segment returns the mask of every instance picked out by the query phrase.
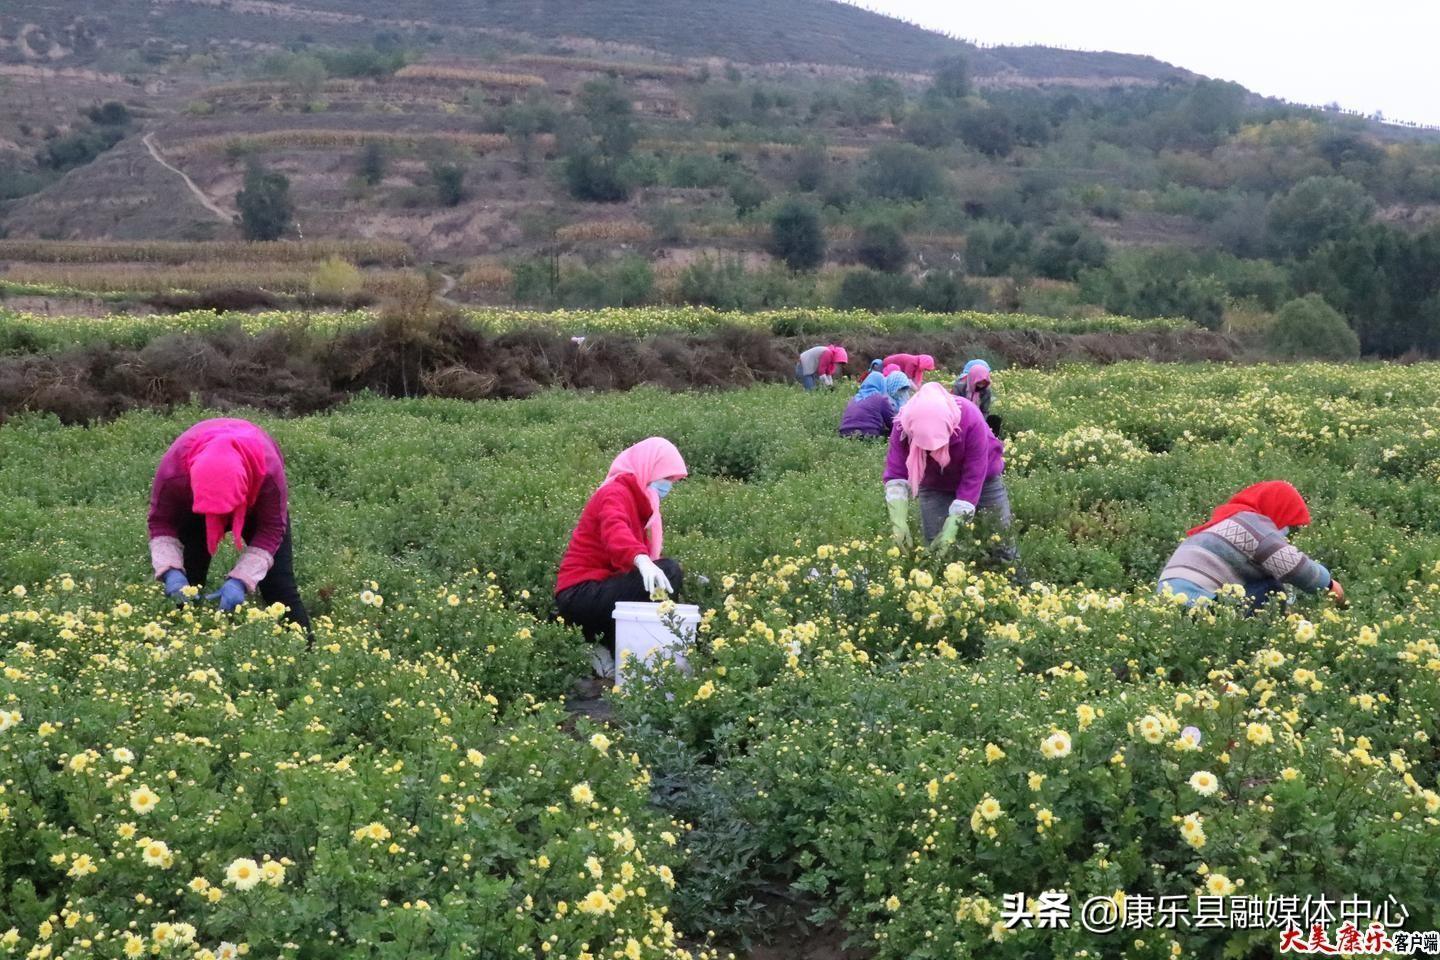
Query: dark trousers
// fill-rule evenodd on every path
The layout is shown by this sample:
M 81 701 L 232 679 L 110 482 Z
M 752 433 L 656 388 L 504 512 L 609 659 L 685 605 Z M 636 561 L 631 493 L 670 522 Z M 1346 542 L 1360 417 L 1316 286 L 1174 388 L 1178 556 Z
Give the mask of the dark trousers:
M 622 602 L 648 602 L 652 599 L 645 590 L 642 576 L 637 569 L 602 580 L 589 581 L 577 584 L 557 594 L 556 603 L 559 615 L 568 623 L 580 626 L 587 640 L 593 643 L 603 643 L 613 655 L 615 648 L 615 629 L 613 615 L 615 604 Z M 682 589 L 683 571 L 679 563 L 672 559 L 663 558 L 655 562 L 657 567 L 666 575 L 675 591 L 674 598 L 678 600 Z
M 292 539 L 289 526 L 274 556 L 274 562 L 266 576 L 257 585 L 258 592 L 267 605 L 279 602 L 288 608 L 287 618 L 303 627 L 308 635 L 311 631 L 311 621 L 300 597 L 293 570 Z M 207 548 L 205 517 L 199 514 L 191 514 L 180 526 L 178 538 L 182 543 L 186 579 L 193 585 L 202 588 L 208 575 L 212 557 Z

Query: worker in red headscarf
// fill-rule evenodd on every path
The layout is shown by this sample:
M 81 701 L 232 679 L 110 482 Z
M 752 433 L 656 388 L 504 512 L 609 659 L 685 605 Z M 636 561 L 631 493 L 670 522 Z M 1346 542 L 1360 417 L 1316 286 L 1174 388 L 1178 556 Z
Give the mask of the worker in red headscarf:
M 1244 488 L 1214 510 L 1208 521 L 1190 529 L 1162 570 L 1159 580 L 1160 592 L 1183 596 L 1190 605 L 1201 599 L 1214 600 L 1225 585 L 1240 585 L 1251 600 L 1257 603 L 1273 592 L 1283 592 L 1286 583 L 1308 591 L 1328 590 L 1339 604 L 1346 600 L 1342 586 L 1323 565 L 1311 559 L 1288 542 L 1287 533 L 1310 522 L 1308 506 L 1294 486 L 1285 481 L 1266 481 Z
M 257 591 L 267 604 L 279 602 L 287 608 L 289 619 L 310 631 L 310 620 L 298 592 L 293 571 L 287 484 L 282 454 L 274 440 L 258 426 L 245 420 L 223 418 L 204 420 L 183 432 L 162 457 L 153 483 L 148 521 L 151 559 L 155 577 L 163 582 L 166 595 L 183 604 L 196 595 L 186 588 L 204 585 L 213 555 L 228 533 L 241 553 L 219 590 L 204 598 L 217 601 L 221 610 L 232 611 Z
M 677 561 L 662 556 L 664 539 L 661 503 L 677 482 L 689 474 L 683 458 L 673 442 L 653 436 L 622 451 L 613 462 L 605 480 L 586 502 L 559 566 L 556 587 L 556 607 L 562 619 L 581 627 L 590 642 L 602 644 L 595 652 L 595 671 L 602 676 L 613 675 L 615 638 L 613 614 L 617 602 L 645 602 L 663 594 L 678 595 L 684 574 Z

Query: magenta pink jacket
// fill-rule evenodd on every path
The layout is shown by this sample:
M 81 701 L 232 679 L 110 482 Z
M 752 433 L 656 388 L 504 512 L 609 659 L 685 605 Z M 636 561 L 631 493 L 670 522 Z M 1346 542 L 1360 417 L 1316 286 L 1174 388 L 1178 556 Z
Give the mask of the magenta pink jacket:
M 161 459 L 152 486 L 148 523 L 152 563 L 157 579 L 170 569 L 184 569 L 183 550 L 179 537 L 181 528 L 196 516 L 188 466 L 191 450 L 198 441 L 217 432 L 233 433 L 237 431 L 252 433 L 263 443 L 266 454 L 266 473 L 255 499 L 247 509 L 243 536 L 245 545 L 236 564 L 228 575 L 243 582 L 251 592 L 268 572 L 288 529 L 288 491 L 282 454 L 274 440 L 259 427 L 244 420 L 218 418 L 199 422 L 180 435 Z
M 949 445 L 950 457 L 948 465 L 942 469 L 933 460 L 929 461 L 920 483 L 921 489 L 944 491 L 953 495 L 953 499 L 978 504 L 981 490 L 986 480 L 1001 475 L 1004 469 L 1003 444 L 992 432 L 979 408 L 967 399 L 955 398 L 961 410 L 961 421 L 952 434 Z M 908 479 L 907 462 L 910 446 L 897 417 L 890 434 L 890 444 L 882 481 Z

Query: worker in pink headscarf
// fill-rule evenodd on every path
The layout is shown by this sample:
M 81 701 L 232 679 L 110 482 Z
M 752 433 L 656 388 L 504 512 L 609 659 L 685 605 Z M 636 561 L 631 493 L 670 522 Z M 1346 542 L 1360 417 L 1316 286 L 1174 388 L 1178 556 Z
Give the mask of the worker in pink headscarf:
M 152 565 L 156 579 L 163 582 L 166 595 L 183 604 L 195 596 L 187 587 L 204 585 L 213 556 L 228 533 L 240 554 L 219 590 L 204 599 L 218 601 L 221 610 L 232 611 L 257 591 L 267 604 L 284 603 L 289 619 L 310 631 L 310 620 L 298 593 L 293 570 L 287 483 L 282 455 L 274 440 L 258 426 L 245 420 L 223 418 L 201 421 L 184 432 L 162 456 L 152 487 L 148 524 Z
M 842 368 L 848 363 L 848 353 L 844 347 L 832 344 L 813 347 L 801 353 L 795 371 L 796 377 L 807 391 L 813 391 L 818 383 L 833 388 L 835 374 L 843 372 Z
M 602 676 L 612 669 L 615 640 L 613 610 L 618 602 L 644 602 L 665 594 L 678 595 L 684 574 L 678 562 L 662 556 L 663 542 L 662 502 L 675 483 L 688 475 L 686 464 L 673 442 L 653 436 L 621 452 L 612 463 L 606 479 L 587 501 L 559 566 L 556 587 L 556 606 L 564 621 L 580 626 L 591 643 L 602 643 L 608 662 L 597 649 L 596 669 Z
M 970 401 L 953 396 L 941 384 L 933 382 L 922 387 L 897 415 L 890 436 L 889 451 L 883 476 L 886 502 L 896 543 L 904 549 L 914 545 L 909 526 L 909 500 L 919 498 L 922 532 L 933 552 L 942 553 L 954 544 L 961 527 L 983 510 L 1001 529 L 1008 529 L 1013 518 L 1003 479 L 1003 446 L 988 427 L 979 409 Z M 1018 558 L 1012 544 L 997 549 L 996 558 L 1010 564 Z
M 903 353 L 886 356 L 882 362 L 882 371 L 886 376 L 891 369 L 898 370 L 906 375 L 918 388 L 923 385 L 924 373 L 935 370 L 936 364 L 932 355 L 916 355 Z
M 992 397 L 992 372 L 989 365 L 984 359 L 969 359 L 956 380 L 952 392 L 956 395 L 969 400 L 977 405 L 985 416 L 988 424 L 997 437 L 1001 437 L 1003 418 L 990 412 Z

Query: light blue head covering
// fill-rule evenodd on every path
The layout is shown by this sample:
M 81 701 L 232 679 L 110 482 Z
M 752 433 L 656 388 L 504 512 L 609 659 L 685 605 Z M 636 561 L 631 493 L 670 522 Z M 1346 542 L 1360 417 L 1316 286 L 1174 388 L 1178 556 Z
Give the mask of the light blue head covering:
M 884 389 L 891 401 L 893 407 L 897 409 L 913 394 L 915 388 L 913 382 L 902 371 L 892 371 L 884 380 Z M 901 394 L 906 392 L 910 394 L 902 398 Z
M 879 372 L 872 371 L 867 375 L 853 399 L 862 400 L 868 397 L 886 393 L 886 380 Z

